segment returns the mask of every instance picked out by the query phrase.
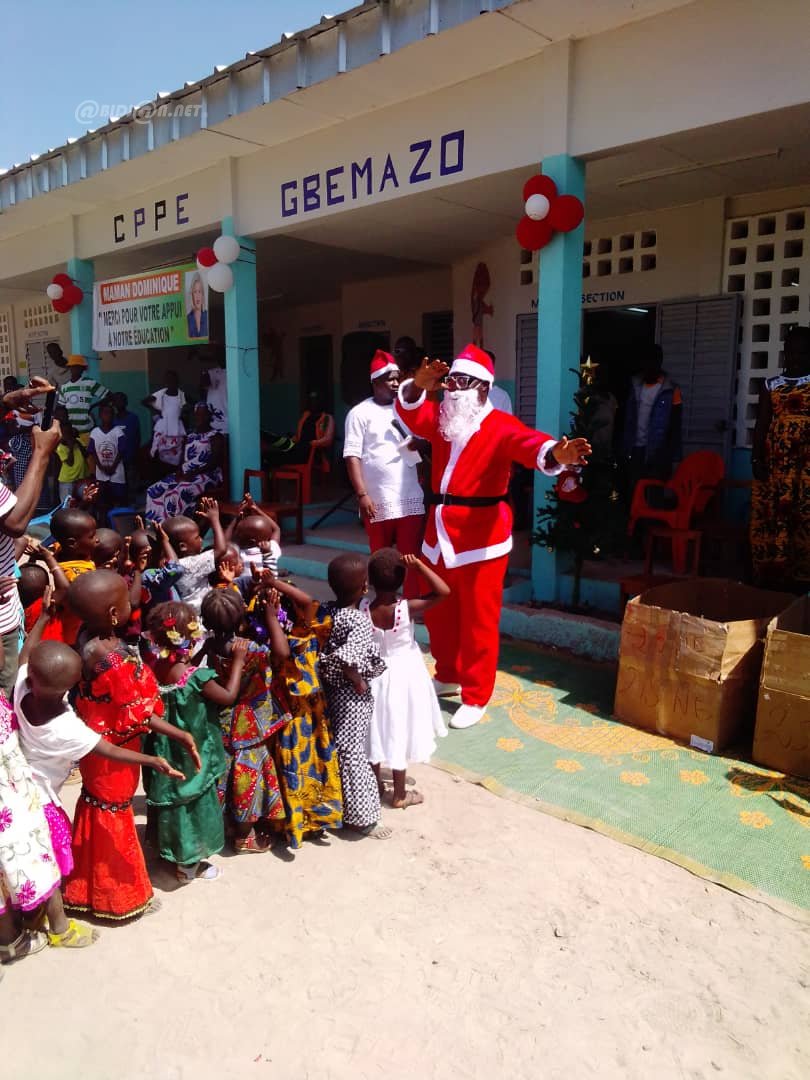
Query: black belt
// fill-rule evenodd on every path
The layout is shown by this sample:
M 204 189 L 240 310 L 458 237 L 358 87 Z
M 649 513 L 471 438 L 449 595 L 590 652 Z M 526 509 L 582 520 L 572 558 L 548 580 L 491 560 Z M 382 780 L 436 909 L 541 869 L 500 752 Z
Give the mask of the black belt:
M 493 506 L 508 499 L 508 495 L 504 494 L 496 496 L 460 496 L 456 495 L 430 492 L 426 496 L 426 501 L 429 506 L 443 505 L 450 506 L 479 507 L 486 507 Z

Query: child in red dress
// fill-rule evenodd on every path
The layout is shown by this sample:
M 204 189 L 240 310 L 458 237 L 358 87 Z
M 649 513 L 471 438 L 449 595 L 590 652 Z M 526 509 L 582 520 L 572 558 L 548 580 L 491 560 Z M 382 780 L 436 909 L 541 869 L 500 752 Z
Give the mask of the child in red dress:
M 194 739 L 162 719 L 163 707 L 156 680 L 135 650 L 126 648 L 116 634 L 127 625 L 131 612 L 127 582 L 110 570 L 97 570 L 82 575 L 70 584 L 67 603 L 86 628 L 79 643 L 83 666 L 83 675 L 75 708 L 87 726 L 115 745 L 139 752 L 142 738 L 149 730 L 164 733 L 183 745 L 188 755 L 183 771 L 189 776 L 201 766 Z M 140 777 L 139 766 L 91 755 L 81 760 L 82 788 L 73 823 L 73 849 L 74 869 L 64 890 L 65 906 L 103 918 L 119 920 L 137 916 L 158 908 L 136 831 L 132 802 Z

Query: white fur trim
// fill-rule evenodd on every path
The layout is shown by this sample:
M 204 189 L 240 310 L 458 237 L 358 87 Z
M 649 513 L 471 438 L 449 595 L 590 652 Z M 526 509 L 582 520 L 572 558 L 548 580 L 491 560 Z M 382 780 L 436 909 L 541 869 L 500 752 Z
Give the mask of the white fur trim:
M 566 467 L 559 464 L 554 467 L 546 467 L 545 462 L 546 456 L 551 449 L 556 445 L 557 440 L 551 439 L 545 442 L 541 447 L 538 453 L 537 460 L 537 469 L 547 476 L 556 476 L 562 473 Z
M 400 367 L 395 363 L 388 363 L 385 367 L 381 368 L 370 375 L 370 381 L 372 382 L 378 378 L 383 376 L 392 371 L 398 371 Z
M 447 533 L 441 516 L 442 506 L 436 506 L 436 526 L 438 542 L 444 561 L 445 566 L 449 569 L 455 568 L 473 563 L 491 560 L 509 553 L 513 546 L 513 538 L 511 534 L 506 540 L 500 543 L 473 550 L 460 552 L 455 551 Z
M 422 406 L 426 399 L 426 391 L 422 391 L 418 399 L 414 402 L 409 402 L 404 399 L 403 394 L 404 390 L 415 380 L 409 379 L 401 383 L 398 390 L 398 399 L 402 408 L 406 410 L 415 410 Z
M 494 377 L 488 369 L 474 361 L 464 358 L 457 358 L 453 362 L 449 375 L 462 374 L 466 374 L 486 382 L 491 385 L 494 381 Z

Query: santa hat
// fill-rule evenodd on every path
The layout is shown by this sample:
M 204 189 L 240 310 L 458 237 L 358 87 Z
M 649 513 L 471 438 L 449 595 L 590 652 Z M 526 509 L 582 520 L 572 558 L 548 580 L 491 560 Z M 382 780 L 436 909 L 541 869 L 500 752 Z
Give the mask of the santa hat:
M 495 375 L 493 362 L 489 354 L 472 344 L 468 344 L 454 360 L 450 371 L 450 375 L 464 374 L 472 376 L 491 385 L 494 381 Z
M 370 367 L 370 380 L 372 381 L 387 374 L 392 371 L 399 371 L 399 367 L 392 355 L 382 350 L 378 349 L 372 359 Z

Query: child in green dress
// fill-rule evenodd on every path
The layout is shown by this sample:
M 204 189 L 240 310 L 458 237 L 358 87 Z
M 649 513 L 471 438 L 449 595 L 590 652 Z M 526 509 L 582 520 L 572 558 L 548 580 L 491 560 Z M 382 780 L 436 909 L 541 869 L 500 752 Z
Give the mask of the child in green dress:
M 150 832 L 162 857 L 175 864 L 178 883 L 187 884 L 198 878 L 211 880 L 219 876 L 219 869 L 204 861 L 221 850 L 225 843 L 223 820 L 217 790 L 217 783 L 228 769 L 219 724 L 219 710 L 236 702 L 249 642 L 236 638 L 231 649 L 231 665 L 227 683 L 219 682 L 215 670 L 194 667 L 191 657 L 203 634 L 195 612 L 187 603 L 167 602 L 158 605 L 150 612 L 147 623 L 147 638 L 151 655 L 150 664 L 159 683 L 167 720 L 194 736 L 202 762 L 200 772 L 181 782 L 161 776 L 161 783 L 147 776 L 147 798 Z M 153 736 L 151 753 L 165 755 L 171 762 L 176 751 L 162 736 Z

